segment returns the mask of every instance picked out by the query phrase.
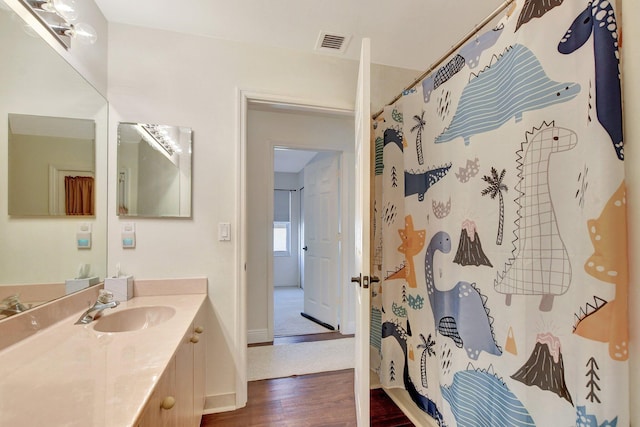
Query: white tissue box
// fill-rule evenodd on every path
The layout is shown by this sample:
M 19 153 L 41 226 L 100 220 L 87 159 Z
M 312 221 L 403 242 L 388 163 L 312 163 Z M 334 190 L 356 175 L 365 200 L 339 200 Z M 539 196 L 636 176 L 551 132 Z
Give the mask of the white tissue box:
M 93 276 L 93 277 L 77 279 L 69 279 L 65 280 L 65 292 L 67 295 L 86 288 L 90 286 L 98 284 L 100 280 L 98 276 Z
M 113 293 L 114 300 L 122 302 L 131 299 L 133 296 L 133 276 L 129 275 L 130 276 L 110 277 L 105 278 L 104 285 L 104 289 Z

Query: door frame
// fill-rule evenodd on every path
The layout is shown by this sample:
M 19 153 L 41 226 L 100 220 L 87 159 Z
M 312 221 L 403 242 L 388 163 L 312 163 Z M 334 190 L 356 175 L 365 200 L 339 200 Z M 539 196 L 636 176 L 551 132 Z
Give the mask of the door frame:
M 236 313 L 234 334 L 235 340 L 235 358 L 236 366 L 235 379 L 236 387 L 235 402 L 237 408 L 244 407 L 247 401 L 247 278 L 246 270 L 248 241 L 247 240 L 247 217 L 246 213 L 247 199 L 247 135 L 248 107 L 251 102 L 262 103 L 320 113 L 330 113 L 354 116 L 353 105 L 339 104 L 329 104 L 314 100 L 295 98 L 290 96 L 259 92 L 237 88 L 237 122 L 239 126 L 238 134 L 239 142 L 236 149 L 236 156 L 238 168 L 238 174 L 236 178 L 236 222 L 238 226 L 238 242 L 236 249 L 237 282 L 235 287 L 236 305 Z M 342 271 L 344 284 L 342 294 L 347 297 L 343 299 L 342 308 L 343 312 L 342 319 L 346 319 L 344 311 L 352 303 L 353 293 L 347 292 L 353 287 L 347 287 L 353 267 L 348 265 Z M 346 188 L 341 197 L 341 206 L 348 209 L 353 205 L 353 201 L 349 199 L 350 190 L 348 186 L 350 171 L 343 167 L 341 177 Z M 347 219 L 343 225 L 343 234 L 348 236 L 349 246 L 344 246 L 343 254 L 349 254 L 353 253 L 354 230 Z M 342 161 L 348 162 L 353 159 L 352 155 L 344 155 Z M 273 333 L 273 320 L 271 320 L 271 333 Z M 349 218 L 348 215 L 343 214 L 343 218 Z M 269 305 L 273 311 L 273 302 Z M 355 331 L 355 318 L 353 325 Z

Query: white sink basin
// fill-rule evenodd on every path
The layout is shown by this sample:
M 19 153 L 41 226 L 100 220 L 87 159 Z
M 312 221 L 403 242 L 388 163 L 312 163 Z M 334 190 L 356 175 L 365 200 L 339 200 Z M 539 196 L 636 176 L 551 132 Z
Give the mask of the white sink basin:
M 167 306 L 145 306 L 126 309 L 109 314 L 103 313 L 102 317 L 96 321 L 93 330 L 101 332 L 120 332 L 135 331 L 149 328 L 160 324 L 171 318 L 175 313 L 175 309 Z

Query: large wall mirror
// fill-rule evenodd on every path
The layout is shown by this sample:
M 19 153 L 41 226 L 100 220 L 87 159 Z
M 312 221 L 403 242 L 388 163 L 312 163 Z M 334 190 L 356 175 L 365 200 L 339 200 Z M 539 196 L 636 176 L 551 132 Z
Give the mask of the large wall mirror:
M 118 128 L 118 147 L 117 151 L 118 169 L 117 214 L 123 216 L 158 217 L 191 217 L 191 175 L 192 131 L 186 127 L 140 123 L 119 123 Z
M 49 45 L 26 28 L 26 24 L 0 0 L 0 57 L 4 59 L 0 74 L 0 319 L 98 282 L 106 276 L 107 238 L 107 132 L 108 106 L 106 100 Z M 89 176 L 93 187 L 86 210 L 70 212 L 65 211 L 65 177 L 78 177 Z M 91 230 L 91 247 L 78 245 L 77 233 L 84 229 Z

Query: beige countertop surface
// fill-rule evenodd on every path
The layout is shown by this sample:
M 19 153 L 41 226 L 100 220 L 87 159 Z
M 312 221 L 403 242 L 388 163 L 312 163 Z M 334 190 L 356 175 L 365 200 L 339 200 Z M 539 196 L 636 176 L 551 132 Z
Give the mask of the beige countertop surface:
M 117 308 L 106 310 L 102 315 L 107 316 L 126 309 L 145 306 L 167 306 L 175 308 L 175 315 L 158 325 L 136 331 L 109 333 L 94 331 L 95 321 L 87 325 L 74 325 L 82 311 L 64 319 L 39 333 L 0 351 L 0 427 L 19 426 L 105 426 L 121 427 L 132 426 L 143 409 L 165 368 L 173 356 L 182 338 L 187 332 L 206 296 L 202 294 L 142 296 L 121 303 Z

